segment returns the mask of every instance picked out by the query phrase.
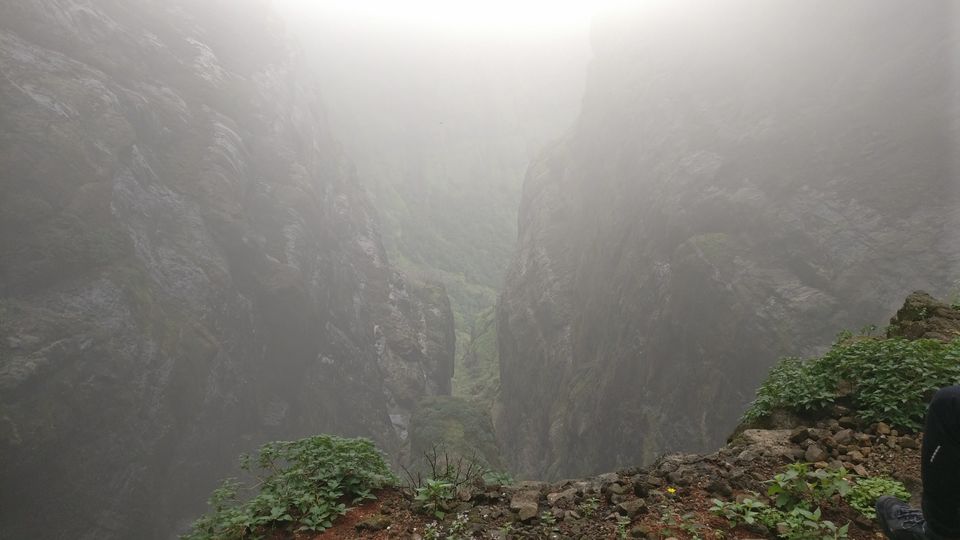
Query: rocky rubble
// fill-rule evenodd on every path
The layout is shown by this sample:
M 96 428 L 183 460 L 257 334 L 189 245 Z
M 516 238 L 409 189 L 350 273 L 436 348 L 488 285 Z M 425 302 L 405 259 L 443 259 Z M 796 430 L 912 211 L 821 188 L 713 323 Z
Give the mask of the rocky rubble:
M 889 483 L 889 478 L 898 481 L 917 506 L 921 487 L 919 458 L 923 434 L 879 421 L 866 421 L 870 411 L 861 394 L 878 382 L 874 377 L 863 377 L 857 385 L 840 380 L 823 405 L 811 409 L 792 404 L 802 415 L 775 408 L 764 408 L 759 414 L 747 414 L 722 448 L 709 454 L 675 453 L 660 456 L 652 464 L 584 478 L 548 482 L 528 481 L 505 485 L 490 485 L 466 472 L 455 477 L 456 496 L 432 505 L 415 489 L 384 491 L 380 500 L 348 513 L 347 518 L 319 537 L 324 539 L 387 538 L 423 540 L 481 538 L 506 539 L 683 538 L 717 540 L 728 538 L 792 538 L 789 519 L 791 510 L 813 511 L 813 507 L 778 508 L 776 532 L 755 521 L 732 525 L 723 509 L 758 504 L 773 512 L 777 493 L 768 488 L 791 489 L 789 474 L 808 490 L 795 497 L 809 497 L 826 526 L 845 529 L 838 537 L 862 540 L 881 534 L 876 524 L 853 505 L 868 505 L 876 490 L 902 489 Z M 865 343 L 888 344 L 891 356 L 904 341 L 898 337 L 909 329 L 913 338 L 932 338 L 931 327 L 947 348 L 955 345 L 960 325 L 953 308 L 920 291 L 910 295 L 886 331 L 887 338 L 842 334 L 833 352 L 850 353 Z M 763 388 L 776 388 L 789 394 L 803 389 L 819 391 L 801 384 L 782 386 L 772 374 Z M 956 356 L 924 357 L 934 372 L 948 367 Z M 880 381 L 895 386 L 919 366 L 904 366 L 906 375 L 884 373 Z M 883 368 L 903 358 L 868 356 L 868 360 Z M 919 392 L 904 404 L 918 404 L 928 398 Z M 816 367 L 818 362 L 834 362 L 828 354 L 807 364 Z M 828 478 L 831 488 L 810 486 Z M 762 403 L 762 390 L 753 406 Z
M 798 415 L 778 408 L 757 420 L 741 423 L 720 449 L 708 454 L 676 453 L 661 456 L 650 465 L 586 478 L 551 482 L 523 482 L 506 486 L 491 486 L 480 483 L 461 486 L 456 497 L 441 508 L 450 515 L 438 523 L 399 493 L 386 494 L 386 502 L 365 509 L 367 520 L 339 525 L 342 534 L 331 530 L 320 538 L 349 538 L 353 534 L 366 538 L 430 539 L 435 538 L 553 539 L 638 538 L 776 538 L 778 533 L 759 526 L 740 526 L 731 531 L 729 522 L 709 512 L 714 500 L 743 502 L 747 497 L 764 499 L 772 479 L 792 464 L 803 463 L 812 471 L 844 471 L 847 480 L 888 476 L 902 483 L 912 496 L 912 503 L 918 506 L 921 488 L 919 459 L 923 433 L 901 429 L 883 422 L 865 422 L 859 415 L 847 388 L 833 404 Z M 951 343 L 960 333 L 960 318 L 954 308 L 921 291 L 910 294 L 886 331 L 888 338 L 935 339 Z M 850 506 L 845 499 L 835 496 L 821 505 L 824 517 L 839 526 L 849 524 L 849 539 L 875 538 L 880 532 L 875 523 Z M 876 339 L 868 336 L 848 336 L 843 344 Z M 376 531 L 371 531 L 371 523 L 379 524 Z
M 630 469 L 583 479 L 550 482 L 523 482 L 507 486 L 471 486 L 446 508 L 451 516 L 439 522 L 440 539 L 459 518 L 458 538 L 527 539 L 668 538 L 686 538 L 692 536 L 669 520 L 685 515 L 684 524 L 697 530 L 701 538 L 720 538 L 717 531 L 736 538 L 774 537 L 762 528 L 727 530 L 727 524 L 708 512 L 712 498 L 730 501 L 766 491 L 768 481 L 789 463 L 808 462 L 816 469 L 847 469 L 850 477 L 887 475 L 902 481 L 915 496 L 919 496 L 919 433 L 902 432 L 883 423 L 862 426 L 847 408 L 837 407 L 827 418 L 788 429 L 745 429 L 720 450 L 710 454 L 670 454 L 661 457 L 649 467 Z M 424 528 L 434 521 L 412 511 L 405 499 L 396 499 L 355 526 L 354 534 L 361 538 L 425 539 Z M 850 538 L 873 538 L 879 530 L 876 525 L 839 501 L 836 507 L 824 510 L 835 522 L 851 522 Z M 372 523 L 377 523 L 377 531 L 370 531 Z M 336 538 L 336 530 L 325 533 Z
M 887 333 L 891 337 L 903 337 L 909 339 L 935 339 L 943 341 L 950 341 L 960 336 L 960 310 L 956 306 L 956 302 L 952 305 L 943 302 L 922 291 L 917 291 L 908 296 L 903 306 L 891 320 Z

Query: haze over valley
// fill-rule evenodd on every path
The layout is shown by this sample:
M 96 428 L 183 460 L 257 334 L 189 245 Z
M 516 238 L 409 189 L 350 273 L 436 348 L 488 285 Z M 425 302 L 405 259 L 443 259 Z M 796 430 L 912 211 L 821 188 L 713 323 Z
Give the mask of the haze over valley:
M 319 533 L 364 498 L 338 492 L 313 515 L 277 502 L 260 520 L 234 529 L 199 519 L 223 478 L 254 479 L 236 461 L 273 440 L 353 445 L 340 456 L 383 462 L 369 491 L 390 505 L 394 526 L 331 537 L 426 538 L 421 520 L 436 519 L 452 538 L 531 538 L 560 518 L 565 537 L 608 538 L 619 522 L 599 518 L 618 512 L 637 524 L 645 512 L 615 505 L 656 499 L 623 471 L 664 464 L 663 455 L 721 452 L 733 431 L 798 427 L 741 421 L 781 357 L 818 357 L 845 343 L 836 334 L 847 329 L 867 340 L 930 339 L 951 343 L 960 317 L 960 192 L 958 142 L 958 8 L 949 0 L 761 0 L 613 2 L 305 2 L 293 0 L 0 0 L 0 538 L 127 539 L 288 537 L 297 525 Z M 472 462 L 482 474 L 456 486 L 442 506 L 422 506 L 438 448 L 450 463 Z M 836 398 L 836 418 L 856 417 L 875 438 L 877 424 L 850 392 Z M 459 488 L 483 481 L 503 486 L 504 513 Z M 458 536 L 451 521 L 472 511 L 473 536 Z M 591 493 L 611 507 L 590 525 Z M 561 479 L 601 477 L 594 492 Z M 271 471 L 298 460 L 276 449 Z M 368 447 L 324 436 L 369 439 Z M 271 484 L 262 478 L 241 502 Z M 421 478 L 393 495 L 388 486 Z

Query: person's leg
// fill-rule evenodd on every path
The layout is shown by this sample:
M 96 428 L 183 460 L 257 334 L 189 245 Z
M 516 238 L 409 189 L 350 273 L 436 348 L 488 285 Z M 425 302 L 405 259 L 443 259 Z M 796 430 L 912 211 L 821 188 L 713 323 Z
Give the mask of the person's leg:
M 934 397 L 928 409 L 921 458 L 921 471 L 923 486 L 923 513 L 930 529 L 942 536 L 960 538 L 960 385 L 940 389 Z

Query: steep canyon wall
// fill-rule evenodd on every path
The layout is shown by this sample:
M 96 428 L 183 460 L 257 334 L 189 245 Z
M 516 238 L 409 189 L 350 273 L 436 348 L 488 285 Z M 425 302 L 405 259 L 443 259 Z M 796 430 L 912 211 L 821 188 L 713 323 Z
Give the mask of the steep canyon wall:
M 594 54 L 579 122 L 564 141 L 546 150 L 528 171 L 520 213 L 519 247 L 497 307 L 502 400 L 496 424 L 506 458 L 520 475 L 555 478 L 582 475 L 647 461 L 663 450 L 712 450 L 727 436 L 768 368 L 781 355 L 807 355 L 828 344 L 837 330 L 884 322 L 907 292 L 920 288 L 943 294 L 958 275 L 958 220 L 955 122 L 957 107 L 955 36 L 950 21 L 957 15 L 951 2 L 741 1 L 729 2 L 650 2 L 646 11 L 599 18 L 594 26 Z
M 416 285 L 389 266 L 376 221 L 363 189 L 327 127 L 316 91 L 267 3 L 250 0 L 11 0 L 0 2 L 0 485 L 0 538 L 167 538 L 203 510 L 203 501 L 221 477 L 234 470 L 237 455 L 267 440 L 293 438 L 322 432 L 370 436 L 395 459 L 402 453 L 411 410 L 421 396 L 449 394 L 453 365 L 453 320 L 443 287 Z

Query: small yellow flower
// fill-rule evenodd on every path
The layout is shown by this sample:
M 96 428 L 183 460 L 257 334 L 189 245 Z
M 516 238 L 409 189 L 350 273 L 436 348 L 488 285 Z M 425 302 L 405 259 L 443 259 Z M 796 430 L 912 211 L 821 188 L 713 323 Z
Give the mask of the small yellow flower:
M 675 494 L 677 491 L 678 490 L 674 487 L 667 487 L 666 491 L 671 494 Z

